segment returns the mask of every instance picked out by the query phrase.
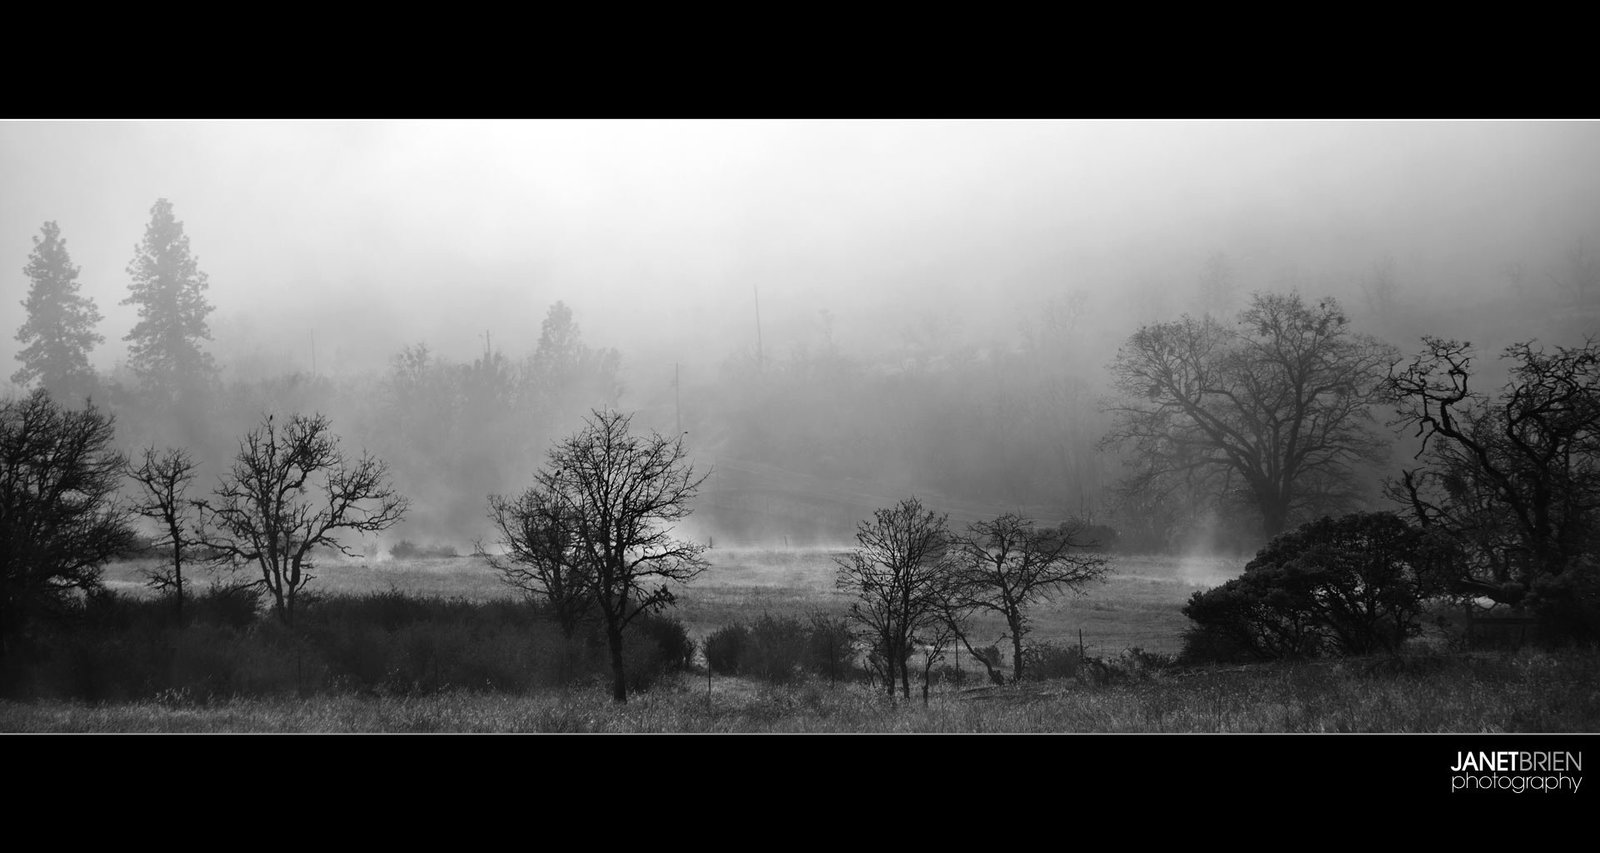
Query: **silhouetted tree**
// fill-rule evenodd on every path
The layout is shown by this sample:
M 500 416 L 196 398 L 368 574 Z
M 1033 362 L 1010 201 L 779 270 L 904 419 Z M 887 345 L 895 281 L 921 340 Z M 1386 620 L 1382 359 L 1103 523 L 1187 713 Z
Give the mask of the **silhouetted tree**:
M 1381 459 L 1388 447 L 1373 430 L 1370 406 L 1394 352 L 1387 344 L 1349 331 L 1347 318 L 1331 298 L 1308 307 L 1298 295 L 1257 294 L 1231 329 L 1212 320 L 1189 318 L 1140 328 L 1120 350 L 1111 368 L 1121 399 L 1107 408 L 1118 420 L 1104 442 L 1133 448 L 1131 488 L 1162 494 L 1181 484 L 1200 483 L 1215 496 L 1242 491 L 1261 514 L 1263 531 L 1269 538 L 1283 531 L 1294 516 L 1353 504 L 1356 466 Z
M 93 330 L 102 318 L 93 300 L 80 294 L 77 278 L 81 269 L 72 263 L 56 222 L 48 221 L 42 226 L 43 238 L 33 237 L 34 248 L 23 271 L 30 280 L 29 296 L 21 303 L 29 315 L 15 337 L 25 346 L 16 356 L 23 366 L 12 375 L 12 381 L 22 385 L 34 380 L 61 399 L 86 394 L 92 388 L 93 372 L 88 362 L 88 352 L 105 339 Z
M 297 594 L 312 580 L 313 556 L 317 548 L 329 548 L 354 557 L 338 537 L 384 530 L 402 519 L 409 503 L 392 488 L 385 464 L 365 453 L 352 465 L 347 462 L 325 416 L 294 415 L 280 426 L 272 415 L 245 437 L 230 473 L 222 478 L 213 500 L 200 502 L 204 545 L 225 560 L 255 564 L 263 575 L 258 583 L 273 595 L 275 611 L 284 622 L 293 622 Z
M 1510 345 L 1502 357 L 1512 363 L 1509 377 L 1496 396 L 1472 389 L 1473 354 L 1469 343 L 1424 337 L 1425 349 L 1407 365 L 1392 368 L 1386 387 L 1398 407 L 1399 423 L 1413 429 L 1423 443 L 1416 456 L 1424 466 L 1404 471 L 1389 493 L 1409 508 L 1420 525 L 1445 533 L 1461 546 L 1465 555 L 1457 591 L 1514 605 L 1545 583 L 1556 596 L 1569 595 L 1556 589 L 1580 568 L 1594 572 L 1594 554 L 1600 551 L 1600 344 L 1591 339 L 1583 347 L 1536 350 L 1530 341 Z
M 554 446 L 544 467 L 536 475 L 534 489 L 548 497 L 551 514 L 563 519 L 562 530 L 571 532 L 574 563 L 591 573 L 590 588 L 607 637 L 613 672 L 613 699 L 620 704 L 628 701 L 623 651 L 624 633 L 639 617 L 668 607 L 676 600 L 670 585 L 689 582 L 708 566 L 702 555 L 707 547 L 673 538 L 671 526 L 691 513 L 690 504 L 706 477 L 694 473 L 680 437 L 668 438 L 653 432 L 646 437 L 630 432 L 631 417 L 617 412 L 595 410 L 582 430 Z
M 1083 543 L 1075 540 L 1071 526 L 1038 529 L 1032 520 L 1016 513 L 1006 513 L 990 521 L 978 521 L 968 526 L 966 534 L 955 538 L 956 550 L 953 558 L 952 601 L 962 611 L 989 610 L 1005 619 L 1013 649 L 1013 680 L 1021 680 L 1024 674 L 1024 640 L 1030 629 L 1028 608 L 1068 591 L 1082 593 L 1088 584 L 1103 580 L 1109 569 L 1107 558 L 1082 552 Z M 986 661 L 984 657 L 973 651 L 974 656 Z
M 206 274 L 198 269 L 197 258 L 192 256 L 182 223 L 174 219 L 171 202 L 162 197 L 151 208 L 151 220 L 127 270 L 132 279 L 129 296 L 120 304 L 138 306 L 138 322 L 124 339 L 130 343 L 129 364 L 146 388 L 170 399 L 203 386 L 215 376 L 215 365 L 211 355 L 200 348 L 200 341 L 211 339 L 206 317 L 214 310 L 204 295 L 209 286 Z
M 124 459 L 110 449 L 114 434 L 113 418 L 90 405 L 80 410 L 64 409 L 42 388 L 27 397 L 0 402 L 0 656 L 6 654 L 34 616 L 68 603 L 76 593 L 99 589 L 102 566 L 115 555 L 131 547 L 134 537 L 125 512 L 115 501 Z
M 865 628 L 882 668 L 888 695 L 893 698 L 897 671 L 903 696 L 910 699 L 908 662 L 919 641 L 919 632 L 927 633 L 929 629 L 944 630 L 952 575 L 946 553 L 951 544 L 946 515 L 937 515 L 913 497 L 902 500 L 894 507 L 875 510 L 872 520 L 859 522 L 856 538 L 858 546 L 847 555 L 836 558 L 838 588 L 852 595 L 850 617 Z
M 489 497 L 489 517 L 499 535 L 498 543 L 505 549 L 501 554 L 489 553 L 479 542 L 475 551 L 498 573 L 505 584 L 522 592 L 528 599 L 548 608 L 555 616 L 568 640 L 575 638 L 578 628 L 595 607 L 595 572 L 579 545 L 579 520 L 560 496 L 535 486 L 512 501 L 496 494 Z
M 170 448 L 159 454 L 153 446 L 144 450 L 140 464 L 129 469 L 128 474 L 142 489 L 141 499 L 132 506 L 134 512 L 155 522 L 161 532 L 153 545 L 170 549 L 170 569 L 164 568 L 148 573 L 151 585 L 158 589 L 172 589 L 175 596 L 176 621 L 182 626 L 185 587 L 182 569 L 191 546 L 196 543 L 190 520 L 191 503 L 186 497 L 186 490 L 195 477 L 196 464 L 186 450 Z

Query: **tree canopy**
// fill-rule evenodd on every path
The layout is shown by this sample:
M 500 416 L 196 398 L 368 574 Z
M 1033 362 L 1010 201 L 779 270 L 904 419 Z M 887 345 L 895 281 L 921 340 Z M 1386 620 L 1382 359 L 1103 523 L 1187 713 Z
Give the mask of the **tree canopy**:
M 77 411 L 62 407 L 43 389 L 37 389 L 27 397 L 0 402 L 0 655 L 32 618 L 68 602 L 73 594 L 99 588 L 101 567 L 115 555 L 130 548 L 135 540 L 125 512 L 116 501 L 124 459 L 112 449 L 114 430 L 112 417 L 91 405 Z
M 893 697 L 897 672 L 904 697 L 910 697 L 908 662 L 923 635 L 946 628 L 951 575 L 947 552 L 952 544 L 946 516 L 927 509 L 913 496 L 890 507 L 875 510 L 872 519 L 859 522 L 856 549 L 836 559 L 838 589 L 852 595 L 849 612 L 852 620 L 863 626 L 872 640 L 869 657 L 882 674 L 889 697 Z
M 1376 432 L 1370 408 L 1394 351 L 1389 345 L 1351 330 L 1345 314 L 1331 297 L 1309 306 L 1299 295 L 1257 294 L 1232 325 L 1190 317 L 1140 328 L 1120 350 L 1110 369 L 1120 398 L 1107 406 L 1117 423 L 1104 442 L 1134 449 L 1127 489 L 1138 494 L 1165 494 L 1187 486 L 1215 496 L 1239 496 L 1259 513 L 1264 536 L 1275 536 L 1297 518 L 1352 506 L 1356 502 L 1359 466 L 1383 459 L 1388 445 Z
M 631 416 L 610 410 L 595 410 L 586 421 L 584 428 L 555 445 L 535 479 L 533 501 L 503 509 L 506 519 L 534 525 L 532 545 L 547 556 L 553 543 L 577 569 L 572 578 L 584 578 L 593 607 L 602 621 L 612 658 L 614 701 L 628 701 L 623 649 L 625 630 L 640 617 L 670 606 L 675 600 L 673 586 L 692 580 L 708 566 L 702 555 L 708 547 L 674 537 L 673 525 L 690 515 L 691 503 L 707 476 L 695 473 L 680 436 L 640 435 L 631 431 Z
M 213 499 L 200 503 L 204 546 L 224 560 L 255 565 L 262 574 L 259 583 L 273 596 L 275 613 L 287 623 L 293 620 L 298 593 L 312 580 L 316 549 L 328 548 L 353 557 L 342 537 L 383 530 L 402 520 L 409 503 L 389 484 L 387 468 L 381 461 L 365 453 L 353 463 L 347 462 L 325 416 L 295 414 L 282 425 L 271 415 L 244 438 L 232 469 L 219 484 Z

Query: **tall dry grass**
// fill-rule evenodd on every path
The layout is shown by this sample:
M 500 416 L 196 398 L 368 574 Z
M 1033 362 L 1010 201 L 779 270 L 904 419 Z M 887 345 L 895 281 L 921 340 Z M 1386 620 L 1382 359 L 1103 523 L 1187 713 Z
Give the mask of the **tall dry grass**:
M 668 677 L 619 707 L 600 685 L 494 694 L 459 690 L 414 695 L 339 694 L 227 700 L 199 706 L 161 699 L 103 706 L 66 702 L 0 702 L 0 729 L 9 732 L 462 732 L 749 733 L 778 732 L 971 733 L 998 732 L 1041 733 L 1212 732 L 1235 733 L 1370 732 L 1585 732 L 1600 730 L 1600 650 L 1586 649 L 1557 652 L 1526 651 L 1500 654 L 1436 654 L 1304 664 L 1154 672 L 1107 684 L 1084 684 L 1074 680 L 1042 681 L 981 690 L 936 689 L 929 702 L 892 702 L 863 684 L 831 684 L 815 679 L 787 687 L 721 677 L 690 674 Z

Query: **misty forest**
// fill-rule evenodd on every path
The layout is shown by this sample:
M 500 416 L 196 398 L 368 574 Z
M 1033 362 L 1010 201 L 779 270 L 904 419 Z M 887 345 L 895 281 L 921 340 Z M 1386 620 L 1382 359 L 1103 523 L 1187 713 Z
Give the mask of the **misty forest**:
M 1600 123 L 1516 121 L 212 121 L 0 121 L 0 316 L 12 366 L 0 406 L 0 731 L 1595 731 L 1599 726 L 1600 564 Z

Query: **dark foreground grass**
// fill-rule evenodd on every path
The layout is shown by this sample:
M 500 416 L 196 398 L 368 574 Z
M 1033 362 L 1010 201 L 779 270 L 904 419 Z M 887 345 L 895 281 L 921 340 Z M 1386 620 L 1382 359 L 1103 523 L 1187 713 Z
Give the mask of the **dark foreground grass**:
M 979 690 L 936 689 L 926 706 L 919 700 L 893 702 L 865 685 L 812 682 L 776 687 L 738 678 L 714 677 L 690 674 L 667 677 L 619 707 L 602 686 L 536 690 L 520 693 L 456 690 L 416 695 L 326 694 L 305 698 L 288 696 L 194 702 L 178 697 L 99 705 L 62 701 L 0 702 L 0 730 L 8 732 L 601 732 L 616 733 L 693 732 L 1056 733 L 1208 732 L 1257 733 L 1354 732 L 1591 732 L 1600 730 L 1600 650 L 1482 654 L 1429 653 L 1397 658 L 1346 659 L 1332 662 L 1146 672 L 1109 685 L 1050 680 Z

